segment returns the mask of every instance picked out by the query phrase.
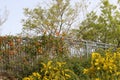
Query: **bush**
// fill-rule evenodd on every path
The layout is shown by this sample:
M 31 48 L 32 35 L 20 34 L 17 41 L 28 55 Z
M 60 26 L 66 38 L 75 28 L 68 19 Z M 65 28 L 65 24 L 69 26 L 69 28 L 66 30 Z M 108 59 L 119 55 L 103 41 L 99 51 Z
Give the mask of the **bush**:
M 119 80 L 120 76 L 120 53 L 118 52 L 113 52 L 115 53 L 108 51 L 107 51 L 104 56 L 99 53 L 92 53 L 91 66 L 91 67 L 84 69 L 84 74 L 87 74 L 88 75 L 90 79 L 94 79 L 105 80 Z
M 71 80 L 69 79 L 73 76 L 75 76 L 76 80 L 78 79 L 74 73 L 74 72 L 71 71 L 71 70 L 63 68 L 65 67 L 63 66 L 67 63 L 65 62 L 58 62 L 48 61 L 48 63 L 44 64 L 46 63 L 41 63 L 43 66 L 39 72 L 33 72 L 32 75 L 27 76 L 29 77 L 24 77 L 23 80 Z
M 90 58 L 86 58 L 82 57 L 84 58 L 79 58 L 78 56 L 75 56 L 71 57 L 67 57 L 64 59 L 66 60 L 62 59 L 67 62 L 65 63 L 67 63 L 65 67 L 73 71 L 79 78 L 79 79 L 86 80 L 87 80 L 87 76 L 83 74 L 84 67 L 85 68 L 91 67 L 90 66 Z M 72 77 L 72 80 L 74 80 L 74 77 Z

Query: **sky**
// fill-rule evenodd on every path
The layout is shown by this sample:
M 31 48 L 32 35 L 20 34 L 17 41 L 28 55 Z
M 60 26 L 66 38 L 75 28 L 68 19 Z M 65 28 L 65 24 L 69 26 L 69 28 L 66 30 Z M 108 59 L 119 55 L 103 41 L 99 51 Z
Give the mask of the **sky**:
M 0 15 L 3 15 L 3 11 L 5 10 L 5 7 L 8 11 L 9 12 L 7 21 L 1 26 L 0 27 L 0 35 L 15 35 L 21 32 L 22 32 L 22 25 L 21 20 L 25 18 L 24 14 L 22 13 L 24 12 L 23 9 L 24 8 L 32 8 L 36 7 L 36 5 L 40 4 L 41 6 L 45 6 L 46 3 L 49 3 L 50 0 L 0 0 Z M 94 2 L 92 2 L 93 6 L 95 4 L 97 0 L 91 0 Z M 72 0 L 73 3 L 78 1 L 80 0 Z
M 8 11 L 8 18 L 6 22 L 0 27 L 0 34 L 3 35 L 14 35 L 20 33 L 22 30 L 22 26 L 21 19 L 25 18 L 24 17 L 23 11 L 24 13 L 23 8 L 29 7 L 27 8 L 34 8 L 38 3 L 42 3 L 40 4 L 43 5 L 43 1 L 45 0 L 40 1 L 42 0 L 0 0 L 0 14 L 3 15 L 3 11 L 5 10 L 5 7 Z

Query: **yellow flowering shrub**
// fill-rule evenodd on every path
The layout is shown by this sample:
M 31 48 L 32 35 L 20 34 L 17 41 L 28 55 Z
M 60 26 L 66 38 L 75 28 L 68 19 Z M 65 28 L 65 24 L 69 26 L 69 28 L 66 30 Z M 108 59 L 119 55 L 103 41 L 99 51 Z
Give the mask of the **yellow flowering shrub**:
M 109 52 L 107 52 L 106 51 L 105 56 L 103 56 L 99 53 L 92 53 L 91 59 L 92 57 L 91 62 L 91 67 L 87 69 L 84 69 L 83 73 L 88 75 L 91 79 L 96 80 L 119 80 L 120 76 L 120 53 L 118 52 L 113 53 Z
M 32 75 L 28 76 L 29 77 L 24 77 L 23 80 L 68 80 L 72 77 L 70 76 L 75 76 L 74 72 L 72 72 L 72 71 L 68 69 L 64 69 L 64 64 L 65 66 L 66 62 L 57 62 L 55 63 L 51 61 L 47 61 L 49 62 L 46 64 L 45 63 L 41 63 L 43 66 L 39 73 L 37 72 L 33 72 Z
M 31 75 L 28 77 L 23 78 L 23 80 L 41 80 L 40 77 L 41 79 L 41 75 L 37 72 L 33 72 L 32 75 Z

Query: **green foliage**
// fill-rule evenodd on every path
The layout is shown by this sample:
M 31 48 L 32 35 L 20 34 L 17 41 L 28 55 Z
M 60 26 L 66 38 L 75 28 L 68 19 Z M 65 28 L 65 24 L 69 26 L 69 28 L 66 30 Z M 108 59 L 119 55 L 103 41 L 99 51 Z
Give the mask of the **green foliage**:
M 24 38 L 23 39 L 23 45 L 20 47 L 22 47 L 22 51 L 27 54 L 31 57 L 33 58 L 38 55 L 45 56 L 53 57 L 57 56 L 61 56 L 62 57 L 66 55 L 68 55 L 68 49 L 66 48 L 68 48 L 65 42 L 64 41 L 64 37 L 63 36 L 59 37 L 55 36 L 57 37 L 50 35 L 46 35 L 44 34 L 43 36 L 39 36 L 31 38 L 26 37 Z
M 42 8 L 41 6 L 37 6 L 37 7 L 33 9 L 25 8 L 24 11 L 25 11 L 24 13 L 26 17 L 26 19 L 23 19 L 23 22 L 24 30 L 31 30 L 38 34 L 44 34 L 45 31 L 48 34 L 55 35 L 57 33 L 67 32 L 69 30 L 73 23 L 76 18 L 77 14 L 76 10 L 71 7 L 70 4 L 70 0 L 54 0 L 53 3 L 53 4 L 46 9 Z
M 120 76 L 120 63 L 119 65 L 120 61 L 120 53 L 118 52 L 113 52 L 115 53 L 108 51 L 107 51 L 103 57 L 101 54 L 97 53 L 92 53 L 92 54 L 91 58 L 92 56 L 91 63 L 91 67 L 84 69 L 84 74 L 87 74 L 91 80 L 94 80 L 95 78 L 101 80 L 107 80 L 111 79 L 115 80 L 119 80 Z
M 24 62 L 20 64 L 22 64 L 22 70 L 18 72 L 19 71 L 15 71 L 13 72 L 17 79 L 18 78 L 20 80 L 22 80 L 22 78 L 32 74 L 34 72 L 39 72 L 42 66 L 40 63 L 44 62 L 45 64 L 49 59 L 49 57 L 42 57 L 42 56 L 33 60 L 32 59 L 31 57 L 32 62 L 31 60 L 32 63 L 27 63 L 29 62 L 25 63 Z M 17 74 L 16 75 L 16 73 L 17 73 Z
M 52 77 L 52 78 L 56 76 L 58 77 L 62 76 L 62 80 L 63 79 L 69 78 L 67 77 L 61 73 L 63 71 L 67 74 L 71 76 L 69 79 L 70 80 L 78 79 L 87 80 L 90 79 L 90 76 L 86 74 L 83 74 L 84 67 L 85 68 L 89 68 L 91 63 L 90 61 L 93 59 L 89 58 L 87 58 L 83 56 L 69 56 L 68 53 L 69 53 L 67 47 L 64 42 L 63 37 L 58 37 L 43 35 L 44 36 L 40 36 L 32 38 L 23 38 L 23 42 L 21 37 L 11 37 L 13 36 L 5 37 L 0 37 L 0 47 L 1 45 L 0 52 L 0 67 L 8 71 L 12 74 L 14 74 L 14 76 L 20 80 L 24 77 L 31 75 L 32 76 L 37 79 L 38 79 L 40 76 L 42 80 L 45 75 L 48 79 L 48 75 L 54 76 Z M 99 49 L 95 50 L 100 53 L 101 56 L 105 56 L 105 52 L 103 49 L 99 48 Z M 112 53 L 119 53 L 120 51 L 119 47 L 116 52 L 114 47 L 114 50 L 111 49 Z M 119 57 L 114 60 L 116 65 L 119 66 Z M 59 70 L 55 72 L 54 68 L 60 69 Z M 116 56 L 116 54 L 112 55 L 109 56 L 112 58 L 112 56 Z M 71 70 L 67 72 L 65 70 L 67 69 Z M 64 62 L 66 63 L 64 66 L 62 62 Z M 55 75 L 52 74 L 51 72 L 55 73 Z M 40 51 L 37 49 L 41 48 Z M 120 55 L 117 54 L 117 57 Z M 4 64 L 2 64 L 3 62 L 4 60 Z M 118 73 L 115 74 L 119 74 L 119 72 Z M 62 52 L 61 50 L 62 47 Z M 44 64 L 39 64 L 42 63 Z M 54 55 L 53 53 L 54 51 Z M 61 64 L 61 68 L 60 66 Z M 119 71 L 119 69 L 117 70 Z M 74 72 L 74 76 L 73 74 Z M 79 77 L 79 79 L 77 78 Z M 51 62 L 48 62 L 49 61 Z M 35 75 L 37 76 L 34 76 Z
M 83 74 L 84 67 L 85 68 L 91 67 L 90 66 L 90 58 L 88 58 L 88 59 L 83 57 L 81 58 L 77 56 L 68 58 L 65 60 L 67 64 L 66 63 L 66 67 L 73 71 L 79 78 L 80 79 L 85 80 L 89 77 L 88 76 Z M 71 78 L 74 79 L 74 77 Z
M 118 10 L 119 6 L 114 4 L 110 4 L 109 1 L 110 0 L 102 0 L 102 4 L 100 6 L 100 12 L 101 12 L 98 16 L 96 12 L 92 11 L 92 12 L 88 14 L 87 18 L 82 22 L 79 28 L 78 37 L 79 37 L 86 40 L 99 41 L 104 43 L 108 43 L 117 44 L 118 48 L 120 44 L 120 29 L 119 31 L 120 25 L 120 11 Z
M 68 69 L 64 69 L 64 65 L 67 63 L 63 62 L 58 62 L 48 61 L 48 63 L 44 64 L 46 63 L 41 63 L 43 66 L 40 71 L 41 72 L 35 72 L 31 75 L 28 77 L 23 78 L 23 80 L 29 80 L 27 79 L 34 80 L 70 80 L 71 77 L 75 75 L 73 71 L 72 73 L 72 71 Z
M 64 42 L 63 37 L 57 37 L 45 35 L 41 36 L 31 38 L 25 37 L 23 38 L 11 36 L 0 37 L 0 68 L 2 68 L 4 70 L 9 71 L 13 74 L 18 78 L 20 79 L 29 74 L 35 71 L 38 71 L 39 69 L 38 67 L 42 66 L 38 64 L 38 60 L 40 62 L 46 61 L 44 60 L 48 61 L 48 59 L 50 59 L 60 56 L 58 57 L 63 57 L 63 58 L 68 55 L 68 52 L 67 47 Z M 3 63 L 4 61 L 4 65 Z M 35 66 L 37 67 L 34 67 Z

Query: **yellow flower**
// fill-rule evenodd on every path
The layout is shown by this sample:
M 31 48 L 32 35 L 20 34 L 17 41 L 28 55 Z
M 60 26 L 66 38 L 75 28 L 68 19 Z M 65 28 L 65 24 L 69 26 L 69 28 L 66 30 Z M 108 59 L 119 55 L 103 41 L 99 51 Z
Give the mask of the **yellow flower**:
M 110 63 L 113 63 L 115 61 L 112 59 L 110 59 Z
M 106 69 L 108 68 L 106 64 L 104 64 L 103 67 L 104 70 L 108 70 Z
M 87 74 L 88 73 L 88 69 L 84 69 L 83 72 L 83 74 Z
M 42 76 L 37 72 L 36 73 L 36 77 L 39 78 Z
M 22 79 L 24 80 L 30 80 L 30 78 L 29 77 L 25 77 L 25 78 Z
M 112 73 L 112 70 L 110 70 L 110 73 Z
M 41 75 L 37 72 L 33 72 L 32 74 L 33 75 L 28 77 L 32 80 L 33 80 L 33 77 L 35 77 L 39 79 L 40 79 Z
M 93 60 L 97 58 L 100 58 L 102 56 L 98 53 L 92 53 L 92 58 Z
M 45 71 L 45 75 L 48 74 L 48 71 Z
M 58 71 L 58 68 L 53 68 L 54 71 Z
M 116 72 L 117 77 L 119 74 L 120 76 L 120 72 Z
M 96 66 L 100 64 L 96 62 L 95 64 Z
M 34 73 L 36 72 L 32 73 L 32 75 L 36 77 L 36 73 Z
M 49 61 L 47 64 L 47 66 L 50 66 L 52 63 L 52 61 Z
M 110 67 L 108 68 L 112 70 L 112 66 L 108 66 Z
M 29 76 L 30 80 L 34 80 L 33 76 L 31 75 Z
M 100 58 L 100 62 L 103 63 L 105 62 L 105 58 Z
M 106 52 L 106 54 L 104 55 L 99 54 L 101 53 L 92 53 L 92 54 L 91 58 L 92 56 L 91 67 L 87 68 L 89 69 L 84 69 L 83 72 L 85 74 L 87 74 L 91 77 L 95 79 L 93 80 L 101 80 L 99 79 L 103 80 L 103 78 L 106 80 L 109 78 L 108 77 L 110 78 L 108 79 L 111 79 L 112 79 L 120 75 L 120 71 L 119 73 L 120 67 L 119 69 L 120 65 L 119 62 L 120 64 L 120 53 L 118 52 L 117 52 L 113 54 L 110 52 Z M 98 75 L 96 74 L 100 72 L 104 73 L 102 74 L 101 74 Z M 107 77 L 106 77 L 103 76 L 103 74 L 105 75 L 109 76 Z M 99 77 L 101 78 L 95 78 L 96 77 L 100 76 Z M 96 70 L 98 71 L 95 71 Z
M 51 69 L 53 67 L 50 66 L 47 68 Z
M 46 68 L 46 64 L 44 63 L 40 63 L 42 64 L 44 68 Z
M 118 54 L 114 53 L 113 58 L 116 59 L 117 55 Z
M 96 78 L 95 80 L 100 80 L 100 78 Z
M 71 78 L 71 76 L 67 74 L 65 74 L 66 77 Z
M 63 65 L 59 62 L 57 62 L 58 66 L 61 67 Z
M 97 70 L 100 70 L 100 67 L 97 67 Z
M 48 78 L 44 76 L 43 80 L 50 80 Z
M 100 59 L 95 59 L 96 62 L 100 61 L 98 60 Z
M 62 72 L 63 76 L 65 73 L 63 70 Z

